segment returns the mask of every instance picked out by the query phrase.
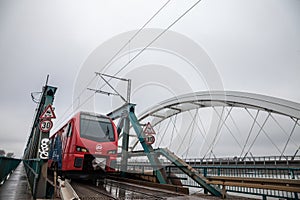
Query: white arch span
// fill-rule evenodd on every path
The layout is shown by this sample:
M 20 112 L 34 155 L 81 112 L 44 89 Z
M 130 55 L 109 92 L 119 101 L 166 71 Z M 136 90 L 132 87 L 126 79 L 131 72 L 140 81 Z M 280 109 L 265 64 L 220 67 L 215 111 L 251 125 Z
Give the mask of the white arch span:
M 158 124 L 162 121 L 174 115 L 187 111 L 203 107 L 223 106 L 227 106 L 247 108 L 266 111 L 283 115 L 299 120 L 300 118 L 300 103 L 293 102 L 287 100 L 269 96 L 251 93 L 231 91 L 202 91 L 204 92 L 191 93 L 171 98 L 155 105 L 139 115 L 139 122 L 149 117 L 153 117 L 152 124 L 154 126 Z

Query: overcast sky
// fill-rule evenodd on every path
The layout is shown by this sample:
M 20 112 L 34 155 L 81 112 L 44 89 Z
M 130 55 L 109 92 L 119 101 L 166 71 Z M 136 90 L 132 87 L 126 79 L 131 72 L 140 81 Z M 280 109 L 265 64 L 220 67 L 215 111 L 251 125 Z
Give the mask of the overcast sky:
M 49 84 L 58 87 L 54 104 L 58 119 L 72 103 L 74 87 L 79 73 L 92 52 L 108 40 L 121 34 L 138 29 L 163 5 L 165 1 L 143 1 L 139 0 L 113 1 L 90 0 L 86 1 L 62 0 L 52 1 L 26 0 L 21 1 L 13 0 L 0 0 L 0 89 L 1 93 L 0 104 L 0 148 L 13 152 L 19 157 L 21 156 L 30 131 L 36 105 L 31 100 L 30 93 L 40 91 L 45 82 L 46 76 L 50 74 Z M 224 1 L 210 0 L 203 0 L 192 10 L 170 29 L 175 32 L 181 34 L 197 43 L 206 53 L 213 63 L 220 76 L 225 90 L 245 91 L 273 96 L 300 102 L 299 88 L 300 84 L 300 0 L 228 0 Z M 193 4 L 194 1 L 183 1 L 175 0 L 170 2 L 164 10 L 146 27 L 164 29 Z M 136 101 L 143 101 L 136 96 Z

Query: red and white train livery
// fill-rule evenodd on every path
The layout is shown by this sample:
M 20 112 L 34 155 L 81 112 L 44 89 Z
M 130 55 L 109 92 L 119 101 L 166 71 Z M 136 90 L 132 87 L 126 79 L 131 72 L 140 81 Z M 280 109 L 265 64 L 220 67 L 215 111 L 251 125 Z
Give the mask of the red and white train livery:
M 106 116 L 85 112 L 79 112 L 70 119 L 66 124 L 50 137 L 50 147 L 48 167 L 52 169 L 56 169 L 66 176 L 79 175 L 85 175 L 93 173 L 114 171 L 116 162 L 118 143 L 118 136 L 116 127 L 111 119 Z

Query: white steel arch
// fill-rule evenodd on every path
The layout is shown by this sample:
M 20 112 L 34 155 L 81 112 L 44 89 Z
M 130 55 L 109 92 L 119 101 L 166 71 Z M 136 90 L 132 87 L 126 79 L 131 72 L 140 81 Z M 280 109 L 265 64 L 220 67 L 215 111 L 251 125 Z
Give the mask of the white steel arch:
M 274 97 L 263 95 L 251 93 L 232 91 L 202 91 L 204 92 L 191 93 L 171 98 L 155 105 L 139 115 L 139 122 L 145 119 L 148 117 L 152 117 L 152 125 L 154 126 L 158 124 L 164 120 L 174 115 L 187 111 L 199 108 L 206 107 L 223 106 L 236 107 L 249 108 L 266 111 L 271 113 L 275 113 L 283 115 L 299 120 L 300 118 L 300 104 L 295 102 L 290 101 Z

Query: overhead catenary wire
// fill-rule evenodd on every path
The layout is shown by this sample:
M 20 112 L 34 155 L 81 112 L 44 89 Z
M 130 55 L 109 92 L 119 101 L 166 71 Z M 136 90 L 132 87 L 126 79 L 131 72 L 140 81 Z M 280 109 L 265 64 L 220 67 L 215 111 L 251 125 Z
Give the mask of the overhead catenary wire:
M 114 76 L 118 75 L 121 71 L 125 69 L 129 64 L 139 56 L 150 46 L 156 41 L 181 19 L 197 5 L 202 1 L 200 0 L 198 0 L 182 14 L 172 23 L 166 28 L 149 43 L 138 53 L 132 58 L 119 70 L 112 76 Z M 159 11 L 154 14 L 156 17 L 157 15 L 170 1 L 167 1 L 162 7 L 162 8 L 158 10 Z M 145 23 L 148 24 L 154 17 L 152 16 L 150 21 L 149 20 Z M 104 83 L 99 89 L 101 90 L 105 85 Z M 75 99 L 79 98 L 82 94 L 78 96 Z M 65 120 L 64 118 L 60 124 L 61 126 L 61 123 Z M 146 26 L 142 26 L 141 30 L 142 29 Z M 135 34 L 134 37 L 135 37 L 139 34 Z M 70 107 L 72 108 L 73 104 L 72 103 Z M 142 30 L 137 31 L 140 33 L 141 31 Z M 89 99 L 93 96 L 91 96 L 87 99 Z M 80 104 L 81 107 L 84 104 Z M 118 50 L 121 52 L 123 50 Z M 110 79 L 107 81 L 111 81 L 111 79 Z M 126 44 L 124 48 L 127 46 L 127 45 Z M 86 103 L 88 100 L 85 101 L 85 102 Z M 86 88 L 82 89 L 85 90 Z M 133 39 L 132 37 L 131 41 Z M 127 44 L 129 42 L 125 43 Z M 121 49 L 123 47 L 119 48 Z M 116 57 L 118 54 L 115 56 Z
M 69 110 L 73 108 L 74 104 L 74 100 L 73 99 L 73 103 L 69 104 L 71 105 L 69 106 L 68 107 L 64 112 L 62 116 L 60 118 L 56 123 L 59 124 L 56 126 L 60 127 L 61 124 L 62 126 L 62 124 L 67 118 L 66 116 L 64 119 L 64 117 L 68 112 Z M 89 82 L 80 92 L 79 95 L 74 99 L 78 99 L 86 90 L 86 88 L 87 87 L 94 81 L 96 77 L 96 74 Z M 89 97 L 90 99 L 93 95 Z
M 199 0 L 195 3 L 188 9 L 182 14 L 172 23 L 159 34 L 149 43 L 140 51 L 131 59 L 122 67 L 121 68 L 121 69 L 117 71 L 114 75 L 115 76 L 121 72 L 123 70 L 134 60 L 139 56 L 150 46 L 156 41 L 172 27 L 181 19 L 189 12 L 199 3 L 202 1 L 200 0 Z
M 127 42 L 123 44 L 123 45 L 109 60 L 103 67 L 104 68 L 108 66 L 122 51 L 123 50 L 125 49 L 127 45 L 129 45 L 132 40 L 149 24 L 162 10 L 166 7 L 171 0 L 168 0 L 151 18 L 139 29 L 138 30 Z M 100 72 L 99 70 L 98 72 Z M 117 75 L 116 73 L 115 75 Z
M 189 12 L 199 3 L 202 1 L 200 0 L 198 0 L 182 14 L 172 23 L 159 34 L 143 48 L 132 58 L 123 66 L 115 73 L 114 74 L 113 76 L 116 76 L 122 71 L 133 61 L 139 56 L 149 47 L 156 41 L 164 34 L 173 26 Z M 104 84 L 98 89 L 100 90 L 106 85 Z M 108 81 L 108 82 L 112 80 L 112 78 L 111 77 Z M 175 125 L 173 121 L 174 127 L 177 130 Z M 172 141 L 172 137 L 173 137 L 172 135 L 171 139 Z M 172 134 L 173 136 L 173 131 Z M 171 143 L 170 144 L 171 146 Z
M 195 3 L 188 9 L 182 14 L 172 23 L 159 34 L 143 48 L 132 58 L 123 66 L 112 76 L 115 76 L 117 75 L 122 71 L 133 61 L 139 56 L 150 46 L 156 41 L 164 34 L 173 26 L 181 19 L 190 11 L 199 3 L 202 1 L 200 0 L 199 0 Z M 101 89 L 105 86 L 103 85 L 100 89 Z M 109 81 L 112 79 L 107 80 Z
M 116 76 L 128 66 L 133 61 L 138 57 L 147 49 L 163 35 L 172 27 L 181 19 L 189 12 L 199 3 L 202 1 L 200 0 L 199 0 L 196 2 L 190 7 L 182 14 L 173 22 L 166 28 L 161 32 L 151 41 L 143 48 L 132 58 L 123 66 L 115 73 L 114 74 L 113 76 Z M 99 89 L 100 90 L 107 84 L 103 84 Z M 108 80 L 109 81 L 113 80 L 112 79 L 112 78 Z
M 155 13 L 155 14 L 150 17 L 144 25 L 140 28 L 138 30 L 121 48 L 109 59 L 107 63 L 103 66 L 104 68 L 108 66 L 120 53 L 134 38 L 138 36 L 141 31 L 160 13 L 170 2 L 172 0 L 169 0 L 161 6 Z M 67 119 L 63 117 L 68 113 L 68 112 L 74 105 L 74 103 L 72 103 L 65 111 L 60 119 L 57 123 L 59 122 L 58 126 L 59 126 Z M 97 76 L 97 73 L 80 92 L 75 99 L 77 99 L 85 92 L 87 87 L 94 81 Z M 89 98 L 85 101 L 83 102 L 87 102 L 92 96 L 89 96 Z M 101 70 L 97 71 L 100 72 L 100 71 Z M 80 106 L 82 106 L 81 103 Z

